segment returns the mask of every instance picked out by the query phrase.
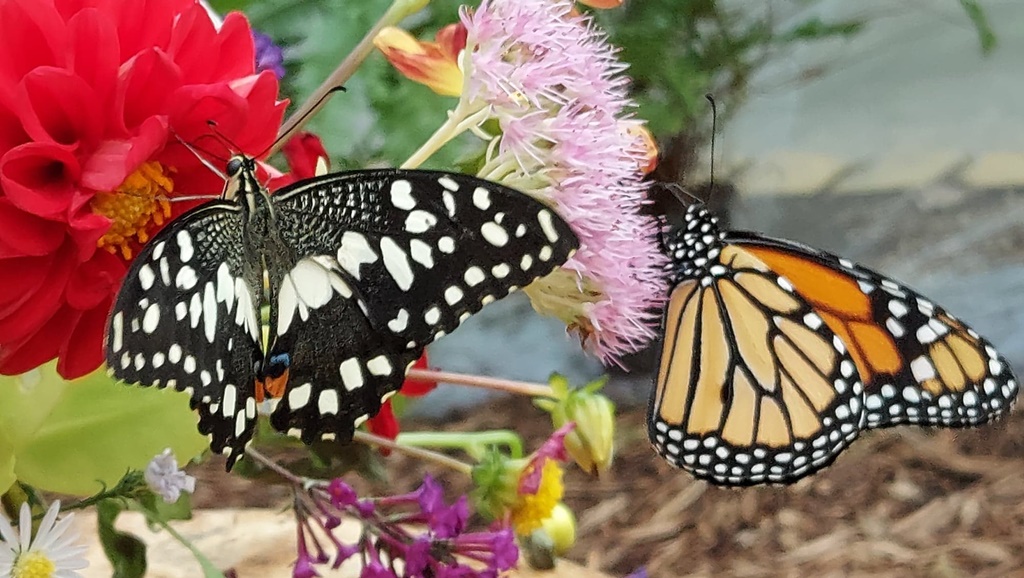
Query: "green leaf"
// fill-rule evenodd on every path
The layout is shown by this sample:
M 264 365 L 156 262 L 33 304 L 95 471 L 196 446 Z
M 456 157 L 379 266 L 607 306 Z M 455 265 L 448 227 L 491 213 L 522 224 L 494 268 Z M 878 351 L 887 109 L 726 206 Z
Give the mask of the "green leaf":
M 0 378 L 0 439 L 11 440 L 3 445 L 14 457 L 0 453 L 0 488 L 5 480 L 3 466 L 12 466 L 14 475 L 23 482 L 42 490 L 85 496 L 97 493 L 105 486 L 114 486 L 127 470 L 142 470 L 156 454 L 169 447 L 180 457 L 196 456 L 205 449 L 207 440 L 196 431 L 196 417 L 189 407 L 187 395 L 170 390 L 128 386 L 114 382 L 101 370 L 72 382 L 61 379 L 51 363 L 25 376 Z
M 147 568 L 146 557 L 146 545 L 136 536 L 117 530 L 114 526 L 116 519 L 120 513 L 126 509 L 122 502 L 116 499 L 110 499 L 100 502 L 97 506 L 97 517 L 99 538 L 105 554 L 114 569 L 113 578 L 140 578 L 144 576 Z

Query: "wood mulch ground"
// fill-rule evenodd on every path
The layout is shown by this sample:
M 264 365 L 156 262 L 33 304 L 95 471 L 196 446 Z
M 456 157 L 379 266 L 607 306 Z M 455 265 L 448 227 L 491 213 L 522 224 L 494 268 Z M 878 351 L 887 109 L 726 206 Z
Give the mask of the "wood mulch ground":
M 645 565 L 651 577 L 699 576 L 716 577 L 788 576 L 923 576 L 944 578 L 1024 576 L 1024 417 L 1019 412 L 993 425 L 973 430 L 928 430 L 909 428 L 867 433 L 825 471 L 796 485 L 785 487 L 726 489 L 709 486 L 667 465 L 650 450 L 643 428 L 643 408 L 622 411 L 618 434 L 618 455 L 611 475 L 597 481 L 573 469 L 566 478 L 566 501 L 578 515 L 579 539 L 569 558 L 619 576 Z M 439 424 L 406 423 L 406 429 L 436 428 L 463 431 L 514 426 L 534 449 L 552 430 L 548 418 L 523 399 L 505 399 Z M 213 460 L 194 472 L 201 480 L 194 500 L 198 507 L 275 506 L 288 502 L 285 490 L 224 475 L 221 462 Z M 387 459 L 392 491 L 414 488 L 422 480 L 423 466 L 397 454 Z M 453 494 L 469 488 L 465 478 L 442 475 Z

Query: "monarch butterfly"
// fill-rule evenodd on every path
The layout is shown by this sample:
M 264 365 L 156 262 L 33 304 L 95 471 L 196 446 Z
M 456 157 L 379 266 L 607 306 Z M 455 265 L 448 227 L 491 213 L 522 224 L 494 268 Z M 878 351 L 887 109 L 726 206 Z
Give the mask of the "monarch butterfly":
M 889 278 L 837 256 L 798 243 L 747 232 L 726 231 L 701 203 L 687 207 L 684 225 L 667 233 L 662 242 L 671 260 L 668 272 L 672 287 L 663 319 L 665 338 L 648 412 L 648 434 L 656 450 L 672 464 L 711 482 L 728 486 L 793 482 L 830 464 L 863 430 L 907 424 L 953 427 L 976 426 L 1008 411 L 1019 389 L 1009 364 L 983 337 L 931 301 Z

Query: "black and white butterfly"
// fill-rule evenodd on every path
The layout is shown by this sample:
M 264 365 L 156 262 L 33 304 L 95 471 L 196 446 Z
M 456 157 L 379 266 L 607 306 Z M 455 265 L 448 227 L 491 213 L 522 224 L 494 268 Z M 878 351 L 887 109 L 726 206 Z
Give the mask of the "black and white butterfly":
M 192 408 L 199 408 L 199 431 L 210 436 L 212 450 L 227 454 L 229 470 L 253 435 L 259 402 L 268 397 L 280 397 L 270 419 L 273 426 L 308 443 L 324 438 L 350 439 L 357 426 L 380 410 L 381 402 L 400 388 L 407 370 L 428 343 L 459 326 L 472 313 L 555 269 L 573 253 L 579 243 L 567 224 L 546 206 L 515 190 L 466 175 L 416 170 L 368 170 L 331 174 L 298 182 L 271 194 L 257 181 L 255 160 L 238 155 L 227 162 L 227 183 L 222 197 L 187 212 L 158 233 L 132 263 L 114 305 L 107 328 L 106 361 L 112 374 L 123 381 L 190 391 Z M 268 340 L 264 336 L 261 307 L 269 306 Z

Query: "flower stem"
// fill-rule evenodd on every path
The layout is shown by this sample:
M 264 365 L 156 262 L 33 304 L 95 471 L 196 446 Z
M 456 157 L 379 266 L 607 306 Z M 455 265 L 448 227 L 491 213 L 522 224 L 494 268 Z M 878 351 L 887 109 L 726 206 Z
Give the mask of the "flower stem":
M 407 374 L 407 378 L 449 383 L 512 393 L 534 397 L 540 397 L 553 398 L 557 397 L 550 386 L 542 384 L 450 372 L 419 369 L 411 369 Z
M 332 91 L 341 86 L 350 78 L 374 48 L 373 41 L 380 31 L 386 27 L 395 25 L 405 18 L 421 10 L 428 4 L 430 0 L 394 0 L 386 12 L 337 67 L 286 121 L 281 127 L 277 139 L 267 155 L 274 155 L 292 135 L 296 132 L 319 110 L 326 104 Z
M 200 565 L 203 571 L 204 578 L 224 578 L 224 575 L 211 560 L 210 560 L 197 548 L 187 539 L 175 530 L 169 523 L 158 516 L 154 516 L 150 510 L 142 506 L 133 500 L 127 500 L 128 507 L 133 510 L 142 514 L 150 524 L 156 525 L 164 530 L 190 551 Z
M 352 439 L 359 442 L 386 448 L 404 453 L 409 456 L 436 463 L 467 475 L 472 475 L 472 465 L 440 453 L 416 447 L 409 446 L 368 432 L 356 431 Z
M 307 480 L 296 475 L 274 461 L 270 458 L 250 445 L 244 450 L 248 455 L 269 469 L 273 471 L 291 483 L 297 486 L 303 486 Z
M 466 104 L 465 100 L 460 100 L 459 104 L 456 109 L 450 112 L 447 120 L 400 166 L 404 169 L 415 169 L 446 144 L 459 135 L 484 121 L 490 113 L 489 108 L 485 106 L 472 110 L 473 106 Z
M 409 432 L 399 434 L 397 442 L 407 446 L 421 447 L 452 448 L 462 449 L 476 460 L 481 459 L 488 447 L 498 445 L 508 447 L 511 458 L 516 459 L 523 457 L 523 444 L 521 438 L 512 430 L 493 430 L 477 432 Z

